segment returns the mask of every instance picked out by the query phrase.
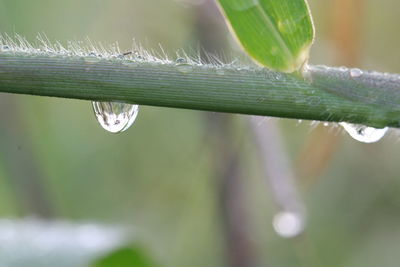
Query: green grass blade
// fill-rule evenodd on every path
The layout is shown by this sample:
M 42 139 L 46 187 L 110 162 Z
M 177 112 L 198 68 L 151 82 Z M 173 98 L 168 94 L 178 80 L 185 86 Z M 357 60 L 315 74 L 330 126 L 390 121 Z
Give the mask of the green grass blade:
M 309 52 L 314 36 L 314 30 L 311 17 L 307 3 L 303 0 L 218 0 L 221 8 L 233 32 L 245 51 L 257 62 L 262 65 L 278 71 L 287 72 L 293 72 L 299 69 L 307 60 Z
M 366 125 L 377 128 L 382 128 L 387 126 L 400 128 L 400 75 L 364 71 L 360 77 L 353 77 L 350 70 L 320 66 L 309 66 L 307 75 L 308 79 L 263 68 L 246 68 L 230 65 L 221 66 L 188 64 L 183 67 L 172 61 L 137 61 L 113 58 L 109 59 L 103 57 L 96 62 L 90 61 L 78 55 L 53 54 L 45 55 L 36 52 L 0 52 L 0 92 L 103 101 L 120 101 L 133 104 L 192 109 L 266 116 L 336 122 L 347 122 Z

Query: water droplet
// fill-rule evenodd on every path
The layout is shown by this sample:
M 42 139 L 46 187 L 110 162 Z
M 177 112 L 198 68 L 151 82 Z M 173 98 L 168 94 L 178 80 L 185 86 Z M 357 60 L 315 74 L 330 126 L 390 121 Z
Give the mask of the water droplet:
M 87 63 L 96 63 L 100 61 L 100 58 L 98 58 L 96 53 L 95 52 L 92 52 L 88 53 L 88 56 L 84 57 L 84 61 Z
M 303 232 L 305 225 L 305 220 L 304 216 L 299 213 L 292 212 L 288 211 L 283 211 L 276 214 L 273 219 L 273 227 L 277 234 L 282 237 L 287 238 L 291 238 L 295 237 L 299 235 Z
M 259 4 L 259 1 L 257 0 L 230 0 L 228 2 L 234 10 L 240 11 L 244 11 L 253 7 Z
M 382 129 L 370 127 L 362 125 L 361 125 L 342 122 L 340 123 L 339 123 L 346 131 L 351 137 L 358 141 L 365 143 L 373 143 L 378 141 L 382 139 L 386 133 L 389 127 L 381 128 Z
M 323 125 L 324 126 L 326 127 L 330 125 L 329 124 L 328 122 L 324 122 Z
M 135 51 L 132 53 L 132 57 L 136 60 L 143 60 L 144 59 L 142 55 L 137 51 Z
M 183 58 L 177 58 L 176 61 L 177 64 L 186 64 L 186 60 Z
M 2 45 L 1 48 L 2 51 L 6 51 L 10 50 L 10 47 L 7 45 Z
M 184 58 L 178 58 L 176 61 L 177 66 L 178 70 L 179 71 L 183 73 L 187 73 L 191 71 L 192 71 L 192 66 L 189 64 L 187 62 Z
M 94 112 L 97 119 L 101 126 L 106 130 L 112 133 L 119 133 L 124 131 L 128 129 L 132 125 L 136 118 L 138 113 L 139 107 L 138 105 L 129 104 L 118 102 L 101 102 L 93 101 L 92 103 Z
M 350 76 L 354 78 L 357 78 L 362 76 L 363 74 L 362 70 L 355 68 L 356 69 L 351 69 L 350 72 Z

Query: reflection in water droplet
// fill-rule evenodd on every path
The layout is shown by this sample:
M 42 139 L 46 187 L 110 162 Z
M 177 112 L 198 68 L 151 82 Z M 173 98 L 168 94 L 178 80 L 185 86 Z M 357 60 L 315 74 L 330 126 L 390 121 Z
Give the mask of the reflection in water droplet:
M 355 68 L 356 69 L 351 69 L 350 72 L 350 76 L 354 78 L 357 78 L 362 76 L 363 74 L 362 70 Z
M 136 118 L 138 113 L 139 107 L 138 105 L 135 105 L 118 102 L 101 102 L 93 101 L 92 103 L 95 115 L 97 120 L 104 129 L 112 133 L 119 133 L 124 131 L 128 129 L 132 125 Z
M 305 220 L 304 216 L 299 213 L 291 212 L 287 211 L 283 211 L 276 214 L 273 219 L 273 227 L 277 234 L 282 237 L 287 238 L 291 238 L 295 237 L 299 235 L 303 232 L 305 225 Z
M 259 1 L 257 0 L 230 0 L 229 3 L 232 9 L 239 11 L 244 11 L 253 7 L 259 4 Z
M 382 128 L 380 129 L 361 125 L 342 122 L 340 123 L 339 123 L 346 131 L 351 137 L 358 141 L 365 143 L 373 143 L 378 141 L 382 139 L 386 133 L 388 129 L 388 127 Z

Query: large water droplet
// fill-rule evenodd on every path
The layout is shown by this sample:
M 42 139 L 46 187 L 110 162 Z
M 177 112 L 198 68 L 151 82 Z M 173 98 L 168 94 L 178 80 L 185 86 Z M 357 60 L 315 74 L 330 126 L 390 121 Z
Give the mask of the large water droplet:
M 359 69 L 355 68 L 353 69 L 351 69 L 350 72 L 350 76 L 354 78 L 357 78 L 362 76 L 363 75 L 363 71 Z
M 138 113 L 139 107 L 138 105 L 135 105 L 118 102 L 101 102 L 93 101 L 92 103 L 94 112 L 97 120 L 104 129 L 112 133 L 119 133 L 124 131 L 128 129 L 132 125 L 136 118 Z
M 365 143 L 373 143 L 378 141 L 382 139 L 386 133 L 389 127 L 381 128 L 382 129 L 370 127 L 363 125 L 353 124 L 344 122 L 340 122 L 342 123 L 339 123 L 346 131 L 351 137 L 358 141 Z
M 305 219 L 303 215 L 302 214 L 288 211 L 283 211 L 276 214 L 273 219 L 273 227 L 277 234 L 282 237 L 287 238 L 291 238 L 295 237 L 299 235 L 303 232 L 305 225 Z

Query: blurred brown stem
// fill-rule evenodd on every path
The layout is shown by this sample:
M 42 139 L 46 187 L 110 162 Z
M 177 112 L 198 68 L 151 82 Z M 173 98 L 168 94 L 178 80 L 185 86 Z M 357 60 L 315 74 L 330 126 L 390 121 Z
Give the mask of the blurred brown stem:
M 248 225 L 246 213 L 246 207 L 242 182 L 241 165 L 240 153 L 238 153 L 239 148 L 234 146 L 235 140 L 233 133 L 233 126 L 234 116 L 226 114 L 220 114 L 210 113 L 206 116 L 208 129 L 212 134 L 215 159 L 215 174 L 217 182 L 217 190 L 221 219 L 225 242 L 227 257 L 227 265 L 231 267 L 251 267 L 255 266 L 253 250 L 249 240 Z M 213 0 L 207 0 L 203 3 L 195 8 L 195 28 L 201 46 L 200 55 L 203 61 L 207 63 L 209 56 L 207 53 L 213 53 L 223 49 L 226 44 L 226 38 L 221 38 L 225 25 Z

